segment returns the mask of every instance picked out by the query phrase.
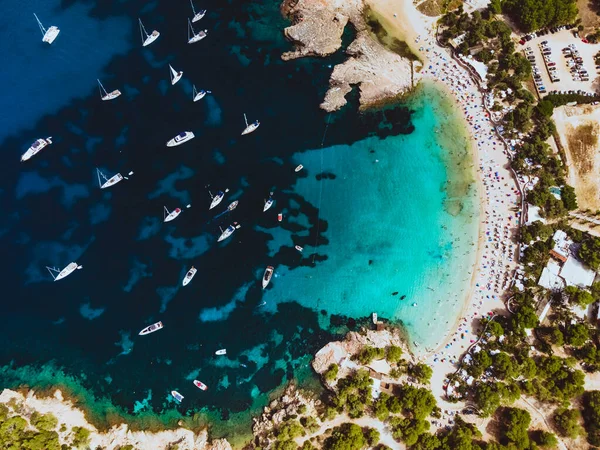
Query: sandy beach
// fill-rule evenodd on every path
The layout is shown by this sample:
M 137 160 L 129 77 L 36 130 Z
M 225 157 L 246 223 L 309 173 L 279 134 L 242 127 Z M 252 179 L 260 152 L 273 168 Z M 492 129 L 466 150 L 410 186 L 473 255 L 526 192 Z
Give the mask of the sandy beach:
M 448 50 L 437 45 L 435 38 L 435 18 L 424 16 L 409 2 L 396 3 L 391 0 L 370 0 L 369 5 L 382 19 L 387 31 L 406 41 L 424 62 L 423 77 L 441 84 L 460 109 L 473 144 L 473 155 L 477 170 L 481 208 L 479 241 L 471 288 L 455 326 L 444 338 L 440 344 L 423 358 L 435 370 L 431 381 L 432 389 L 442 409 L 460 409 L 463 405 L 445 402 L 445 381 L 447 374 L 455 372 L 460 357 L 476 339 L 473 329 L 481 318 L 488 317 L 495 312 L 504 311 L 503 293 L 510 286 L 512 274 L 515 268 L 516 234 L 518 229 L 520 196 L 516 183 L 509 169 L 509 155 L 507 149 L 496 133 L 492 122 L 484 106 L 483 97 L 468 71 L 459 65 L 452 57 Z

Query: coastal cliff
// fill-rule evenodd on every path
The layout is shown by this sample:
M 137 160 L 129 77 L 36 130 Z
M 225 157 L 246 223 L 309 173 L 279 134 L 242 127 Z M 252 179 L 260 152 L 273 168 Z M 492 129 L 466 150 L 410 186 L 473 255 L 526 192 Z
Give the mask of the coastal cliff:
M 106 432 L 101 432 L 86 419 L 83 411 L 75 407 L 71 401 L 64 398 L 61 390 L 56 390 L 53 397 L 37 397 L 32 389 L 25 394 L 8 389 L 4 389 L 0 395 L 0 404 L 6 408 L 7 417 L 19 417 L 27 421 L 29 427 L 33 427 L 33 422 L 41 416 L 49 415 L 55 417 L 48 422 L 55 422 L 53 427 L 45 427 L 38 430 L 58 433 L 58 442 L 62 445 L 72 446 L 76 440 L 80 444 L 86 444 L 88 448 L 116 449 L 129 447 L 139 450 L 159 450 L 176 448 L 180 450 L 231 450 L 230 444 L 224 439 L 209 441 L 206 429 L 197 434 L 190 430 L 182 428 L 157 432 L 131 431 L 126 424 L 116 425 Z
M 288 60 L 308 56 L 324 57 L 337 51 L 342 46 L 342 34 L 349 22 L 356 31 L 356 38 L 347 49 L 348 59 L 341 64 L 335 66 L 329 82 L 329 88 L 320 107 L 327 112 L 338 110 L 347 103 L 345 97 L 351 90 L 353 85 L 358 85 L 360 92 L 360 106 L 364 109 L 403 94 L 412 89 L 415 80 L 411 60 L 401 56 L 384 46 L 369 31 L 365 20 L 366 6 L 363 0 L 283 0 L 282 13 L 292 21 L 292 25 L 284 30 L 285 36 L 295 44 L 295 50 L 282 54 L 282 60 Z

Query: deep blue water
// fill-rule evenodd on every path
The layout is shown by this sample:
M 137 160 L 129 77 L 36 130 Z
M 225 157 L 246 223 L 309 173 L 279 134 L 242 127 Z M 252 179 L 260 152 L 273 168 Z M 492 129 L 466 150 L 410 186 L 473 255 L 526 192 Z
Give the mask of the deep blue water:
M 0 25 L 0 48 L 11 64 L 0 74 L 2 117 L 0 183 L 2 270 L 4 328 L 0 336 L 0 380 L 3 386 L 67 384 L 83 397 L 100 399 L 94 408 L 100 417 L 113 407 L 134 414 L 178 410 L 185 415 L 202 408 L 216 421 L 264 404 L 267 394 L 295 376 L 309 382 L 308 355 L 376 310 L 381 316 L 422 327 L 419 316 L 409 305 L 416 299 L 426 302 L 423 292 L 426 286 L 442 287 L 461 251 L 453 233 L 477 221 L 443 211 L 448 169 L 433 130 L 444 120 L 433 99 L 366 114 L 358 114 L 355 96 L 345 109 L 329 116 L 318 109 L 332 68 L 345 57 L 341 51 L 329 58 L 282 62 L 279 55 L 290 48 L 281 31 L 285 25 L 276 0 L 261 2 L 208 0 L 195 5 L 210 12 L 195 28 L 210 30 L 207 38 L 193 46 L 186 43 L 186 18 L 192 13 L 186 1 L 79 2 L 38 0 L 25 7 L 16 0 L 5 0 Z M 108 174 L 135 172 L 133 176 L 105 192 L 97 188 L 96 166 Z M 19 157 L 37 137 L 54 136 L 54 143 L 27 163 L 19 163 Z M 85 268 L 54 284 L 44 266 L 64 266 L 73 260 Z M 32 12 L 47 26 L 58 25 L 62 31 L 52 47 L 42 43 Z M 141 46 L 136 17 L 141 16 L 148 30 L 158 29 L 162 36 L 146 49 Z M 167 148 L 164 143 L 182 130 L 193 130 L 197 138 L 179 147 Z M 110 90 L 119 88 L 124 94 L 110 103 L 99 100 L 96 77 Z M 216 243 L 220 229 L 235 220 L 243 226 L 228 241 Z M 262 123 L 257 132 L 241 138 L 244 112 Z M 260 288 L 261 272 L 271 263 L 277 272 L 267 293 Z M 163 206 L 184 208 L 182 215 L 170 224 L 162 224 Z M 136 332 L 159 319 L 166 325 L 161 331 L 140 339 Z M 210 193 L 230 188 L 222 205 L 209 213 Z M 185 73 L 178 85 L 170 86 L 168 63 Z M 197 103 L 192 103 L 192 84 L 213 92 Z M 182 289 L 181 280 L 191 264 L 199 270 L 191 284 Z M 272 190 L 277 204 L 267 213 L 262 213 L 263 201 Z M 178 407 L 167 393 L 176 388 L 187 398 Z M 233 213 L 214 217 L 236 198 L 241 202 Z M 200 393 L 190 382 L 197 377 L 211 388 Z M 404 305 L 390 295 L 396 289 L 409 296 Z M 228 357 L 214 357 L 214 350 L 227 347 Z M 292 169 L 301 161 L 307 168 L 298 175 Z M 386 283 L 363 283 L 378 274 Z M 306 248 L 301 256 L 293 247 L 296 243 Z M 286 217 L 282 223 L 275 219 L 280 210 Z M 429 330 L 416 338 L 430 339 Z

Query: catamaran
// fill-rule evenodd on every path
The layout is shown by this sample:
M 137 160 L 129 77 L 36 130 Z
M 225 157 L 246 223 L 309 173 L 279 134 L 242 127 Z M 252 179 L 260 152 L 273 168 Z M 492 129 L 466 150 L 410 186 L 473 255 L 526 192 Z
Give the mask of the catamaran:
M 257 120 L 249 125 L 247 121 L 247 118 L 245 112 L 244 114 L 244 118 L 246 126 L 246 127 L 241 134 L 241 135 L 245 135 L 251 133 L 257 129 L 261 123 Z
M 212 195 L 210 191 L 209 192 L 209 193 L 212 199 L 211 204 L 209 208 L 209 210 L 214 208 L 215 207 L 219 204 L 220 204 L 224 197 L 224 192 L 219 190 L 215 196 Z M 229 191 L 227 188 L 225 192 Z
M 169 63 L 171 82 L 171 84 L 174 85 L 180 80 L 183 74 L 183 71 L 176 72 L 170 64 Z
M 143 329 L 139 332 L 139 335 L 146 335 L 154 332 L 159 330 L 163 328 L 163 325 L 161 321 L 158 322 L 153 324 Z
M 38 153 L 44 148 L 52 143 L 51 137 L 47 137 L 46 139 L 37 139 L 21 157 L 21 162 L 28 160 L 34 156 Z
M 272 199 L 273 192 L 270 192 L 270 196 L 269 197 L 265 202 L 263 209 L 263 212 L 265 212 L 272 207 L 272 206 L 274 202 L 273 197 Z
M 201 10 L 197 12 L 196 12 L 194 7 L 193 0 L 190 0 L 191 5 L 194 16 L 192 20 L 193 24 L 194 23 L 202 19 L 205 15 L 207 11 L 205 10 Z
M 99 89 L 100 87 L 101 99 L 104 101 L 112 100 L 120 96 L 121 92 L 117 89 L 109 93 L 107 92 L 102 84 L 98 78 Z
M 186 274 L 182 282 L 182 285 L 185 286 L 192 280 L 195 275 L 197 271 L 197 270 L 193 265 L 191 268 Z
M 192 44 L 198 42 L 207 36 L 207 30 L 200 31 L 199 33 L 196 33 L 193 28 L 189 19 L 188 20 L 188 44 Z M 190 30 L 192 35 L 190 38 Z
M 216 355 L 226 355 L 227 351 L 226 349 L 220 349 L 215 352 Z
M 238 222 L 234 222 L 234 224 L 228 226 L 224 231 L 221 229 L 222 232 L 218 239 L 218 243 L 226 239 L 232 235 L 236 229 L 240 227 L 237 223 Z
M 164 210 L 164 222 L 169 222 L 177 218 L 182 211 L 180 208 L 176 208 L 176 209 L 170 212 L 168 210 L 165 205 Z
M 179 134 L 170 140 L 165 144 L 169 147 L 172 147 L 180 145 L 194 138 L 195 136 L 193 132 L 189 131 L 184 131 Z
M 265 270 L 262 281 L 262 288 L 265 289 L 268 285 L 271 280 L 272 276 L 273 276 L 274 270 L 273 266 L 268 266 Z
M 99 184 L 101 189 L 105 189 L 106 188 L 111 187 L 123 180 L 125 178 L 119 173 L 115 174 L 114 176 L 109 179 L 98 169 L 97 168 L 97 172 Z M 102 184 L 101 178 L 105 180 Z
M 83 267 L 79 265 L 75 262 L 71 262 L 71 263 L 61 270 L 53 267 L 46 267 L 52 276 L 55 281 L 61 280 L 69 275 L 73 272 L 78 269 L 82 269 Z
M 204 391 L 206 391 L 208 389 L 206 385 L 200 381 L 196 380 L 194 380 L 193 383 L 195 386 Z
M 52 44 L 60 32 L 59 28 L 55 26 L 51 26 L 46 30 L 39 19 L 35 13 L 34 14 L 34 15 L 37 21 L 41 31 L 43 35 L 43 37 L 42 41 L 48 43 L 48 44 Z
M 195 87 L 195 85 L 193 85 L 193 101 L 195 102 L 203 98 L 207 93 L 207 91 L 203 90 L 197 91 Z
M 178 392 L 174 390 L 172 392 L 171 390 L 171 395 L 179 402 L 181 402 L 184 398 L 185 397 Z
M 141 35 L 142 41 L 144 47 L 149 45 L 155 41 L 160 35 L 159 31 L 154 30 L 151 34 L 148 34 L 140 18 L 139 21 Z

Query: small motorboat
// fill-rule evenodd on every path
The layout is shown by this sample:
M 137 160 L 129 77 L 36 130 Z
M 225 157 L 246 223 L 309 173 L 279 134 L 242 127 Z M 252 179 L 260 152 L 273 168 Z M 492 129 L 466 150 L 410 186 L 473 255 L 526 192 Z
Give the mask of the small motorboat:
M 192 280 L 195 275 L 197 271 L 197 269 L 192 266 L 191 268 L 186 274 L 182 282 L 182 285 L 185 286 Z
M 303 249 L 304 248 L 298 245 L 295 245 L 295 249 L 300 252 L 302 253 Z
M 215 352 L 215 355 L 219 355 L 219 356 L 228 354 L 226 349 L 220 349 Z
M 164 209 L 164 223 L 169 222 L 177 218 L 182 211 L 180 208 L 176 208 L 176 209 L 170 212 L 169 211 L 165 206 Z
M 281 222 L 283 218 L 283 217 L 282 213 L 279 213 L 278 216 L 278 221 Z
M 247 119 L 245 114 L 244 112 L 244 116 L 246 127 L 241 134 L 241 135 L 245 135 L 253 132 L 260 126 L 260 122 L 257 120 L 251 124 L 248 124 Z
M 165 144 L 169 147 L 172 147 L 180 145 L 194 138 L 195 136 L 193 132 L 189 131 L 184 131 L 179 134 L 170 140 Z
M 174 390 L 172 392 L 171 390 L 171 395 L 179 402 L 181 402 L 184 398 L 185 397 L 178 392 Z
M 209 195 L 211 195 L 212 200 L 210 205 L 209 210 L 214 208 L 215 207 L 219 204 L 220 204 L 224 197 L 224 192 L 222 191 L 218 191 L 216 195 L 214 197 L 209 190 Z
M 237 201 L 232 202 L 228 207 L 228 210 L 231 211 L 232 211 L 238 206 L 239 202 L 239 201 L 235 200 Z
M 268 266 L 265 270 L 262 281 L 262 288 L 265 289 L 268 285 L 270 282 L 274 272 L 274 270 L 273 266 Z
M 298 172 L 302 170 L 303 169 L 303 165 L 301 164 L 299 165 L 295 168 L 295 172 Z
M 146 335 L 154 332 L 159 330 L 163 328 L 163 325 L 161 321 L 158 322 L 153 324 L 145 328 L 139 332 L 139 335 Z
M 46 139 L 37 139 L 21 157 L 21 162 L 28 160 L 34 156 L 44 148 L 52 143 L 51 137 L 47 137 Z
M 375 323 L 375 326 L 378 322 L 378 317 L 377 313 L 373 312 L 375 313 L 372 313 L 372 319 L 374 325 Z
M 208 388 L 205 384 L 198 380 L 194 380 L 193 383 L 195 386 L 204 391 L 206 391 Z
M 415 303 L 412 304 L 413 307 L 416 307 L 417 305 L 416 301 Z
M 226 239 L 232 235 L 236 229 L 240 227 L 237 223 L 238 222 L 234 222 L 234 224 L 228 226 L 225 230 L 221 230 L 222 232 L 218 239 L 218 243 Z
M 273 193 L 274 192 L 270 192 L 270 196 L 269 197 L 265 202 L 263 209 L 263 212 L 265 212 L 269 209 L 271 208 L 274 203 L 274 201 L 272 197 Z

